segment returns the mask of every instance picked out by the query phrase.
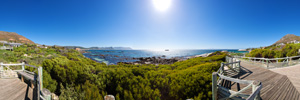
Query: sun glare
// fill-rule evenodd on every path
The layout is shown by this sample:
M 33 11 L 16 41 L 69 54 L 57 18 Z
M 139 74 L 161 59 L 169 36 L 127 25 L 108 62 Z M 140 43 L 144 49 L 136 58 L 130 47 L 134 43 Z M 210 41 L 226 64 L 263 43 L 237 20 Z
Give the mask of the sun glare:
M 165 11 L 169 8 L 171 4 L 171 0 L 152 0 L 155 8 L 160 11 Z

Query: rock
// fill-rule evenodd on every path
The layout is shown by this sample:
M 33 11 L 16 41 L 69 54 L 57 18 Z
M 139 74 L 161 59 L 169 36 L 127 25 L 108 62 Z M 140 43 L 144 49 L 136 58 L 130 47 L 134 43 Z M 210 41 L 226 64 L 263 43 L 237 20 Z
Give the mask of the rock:
M 106 95 L 104 98 L 104 100 L 115 100 L 115 97 L 112 95 Z
M 52 100 L 59 100 L 59 98 L 56 94 L 52 93 L 51 92 L 51 96 Z
M 145 62 L 145 64 L 151 64 L 151 62 Z

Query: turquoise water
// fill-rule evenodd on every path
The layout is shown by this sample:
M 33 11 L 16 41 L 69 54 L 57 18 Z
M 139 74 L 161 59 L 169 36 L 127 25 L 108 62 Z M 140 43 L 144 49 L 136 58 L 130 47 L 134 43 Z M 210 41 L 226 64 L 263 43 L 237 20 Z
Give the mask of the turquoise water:
M 148 57 L 156 57 L 167 58 L 171 58 L 178 57 L 183 58 L 187 57 L 192 56 L 218 51 L 224 51 L 219 49 L 217 50 L 178 50 L 160 51 L 142 50 L 88 50 L 89 53 L 84 53 L 83 55 L 94 60 L 98 62 L 103 62 L 107 64 L 116 64 L 119 62 L 132 62 L 137 61 L 139 60 L 133 58 Z M 244 53 L 245 51 L 223 49 L 229 52 L 233 52 Z

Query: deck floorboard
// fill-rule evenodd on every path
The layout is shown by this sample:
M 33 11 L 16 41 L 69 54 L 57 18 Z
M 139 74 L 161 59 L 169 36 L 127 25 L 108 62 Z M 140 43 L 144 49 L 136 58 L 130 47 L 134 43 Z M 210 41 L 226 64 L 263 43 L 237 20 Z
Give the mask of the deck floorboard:
M 249 63 L 242 61 L 241 64 L 242 67 L 240 68 L 242 69 L 240 74 L 239 77 L 232 76 L 232 77 L 237 78 L 239 78 L 243 80 L 257 80 L 261 82 L 263 87 L 262 88 L 260 94 L 262 100 L 299 100 L 300 94 L 295 86 L 295 82 L 291 81 L 291 79 L 296 77 L 289 76 L 291 77 L 290 79 L 288 75 L 286 75 L 279 73 L 275 72 L 272 70 L 267 69 L 253 65 Z M 233 83 L 232 82 L 230 86 L 231 90 L 237 91 L 247 86 L 247 85 Z M 253 88 L 249 89 L 242 93 L 248 94 L 250 94 L 252 93 L 252 89 Z M 300 83 L 300 78 L 299 77 L 299 81 L 295 80 L 299 83 Z M 287 72 L 285 72 L 285 74 L 289 73 Z M 300 71 L 300 67 L 299 65 L 299 69 Z M 300 84 L 299 85 L 296 86 L 300 86 Z M 299 75 L 300 77 L 300 72 Z
M 33 96 L 31 92 L 33 92 L 33 89 L 25 83 L 20 80 L 21 79 L 16 78 L 6 79 L 1 79 L 0 77 L 0 100 L 29 100 L 27 99 L 32 100 Z

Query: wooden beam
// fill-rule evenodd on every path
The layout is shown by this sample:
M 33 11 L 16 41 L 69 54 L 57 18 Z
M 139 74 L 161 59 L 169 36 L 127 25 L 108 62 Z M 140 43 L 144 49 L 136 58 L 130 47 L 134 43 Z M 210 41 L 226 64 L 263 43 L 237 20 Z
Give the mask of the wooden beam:
M 217 100 L 218 99 L 217 96 L 218 95 L 217 92 L 217 77 L 218 73 L 217 72 L 213 72 L 212 75 L 212 100 Z
M 252 84 L 253 81 L 243 80 L 241 80 L 229 77 L 218 74 L 218 75 L 220 78 L 234 82 L 242 84 Z

